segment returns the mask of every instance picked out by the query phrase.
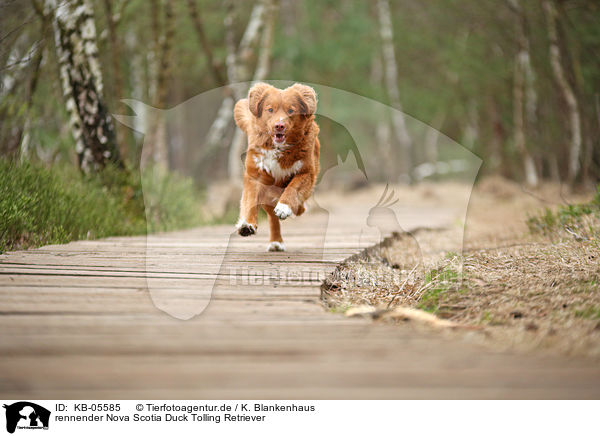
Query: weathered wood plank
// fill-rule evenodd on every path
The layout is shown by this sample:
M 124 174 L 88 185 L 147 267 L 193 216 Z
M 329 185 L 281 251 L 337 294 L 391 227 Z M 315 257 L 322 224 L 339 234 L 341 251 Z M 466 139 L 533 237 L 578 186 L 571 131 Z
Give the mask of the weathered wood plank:
M 149 236 L 117 237 L 96 241 L 83 241 L 0 255 L 0 395 L 5 397 L 62 398 L 546 398 L 598 398 L 600 394 L 600 369 L 595 361 L 492 352 L 466 340 L 436 335 L 406 327 L 376 324 L 326 312 L 319 300 L 320 279 L 339 261 L 359 251 L 356 242 L 348 239 L 347 228 L 355 228 L 366 219 L 354 212 L 349 194 L 343 207 L 344 219 L 328 230 L 328 243 L 323 247 L 323 218 L 309 215 L 283 224 L 288 253 L 264 253 L 267 236 L 263 222 L 257 236 L 248 239 L 232 235 L 232 226 L 217 226 Z M 438 227 L 448 223 L 449 214 L 430 207 L 406 209 L 404 218 L 416 226 Z M 152 297 L 172 308 L 183 308 L 210 296 L 208 307 L 199 317 L 183 322 L 167 315 L 154 307 Z M 288 279 L 277 281 L 278 274 Z

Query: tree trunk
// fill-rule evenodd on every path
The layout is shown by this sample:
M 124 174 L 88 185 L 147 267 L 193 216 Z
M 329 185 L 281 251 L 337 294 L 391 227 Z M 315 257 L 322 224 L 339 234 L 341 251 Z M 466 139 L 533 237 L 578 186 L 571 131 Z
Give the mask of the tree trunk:
M 248 68 L 249 61 L 254 52 L 253 48 L 257 42 L 265 22 L 265 16 L 267 13 L 267 9 L 273 6 L 271 0 L 259 0 L 253 9 L 248 23 L 239 46 L 237 54 L 237 66 L 238 70 L 237 75 L 238 79 L 249 77 Z
M 439 109 L 432 120 L 431 124 L 427 129 L 424 138 L 424 147 L 425 161 L 433 165 L 436 165 L 438 161 L 438 144 L 440 135 L 440 131 L 446 118 L 446 114 L 445 110 Z
M 233 1 L 227 0 L 227 15 L 225 19 L 225 34 L 227 53 L 226 59 L 228 80 L 234 96 L 236 100 L 243 98 L 246 91 L 245 87 L 240 87 L 237 83 L 251 78 L 248 72 L 249 62 L 254 52 L 254 48 L 264 24 L 267 7 L 271 0 L 259 0 L 252 10 L 250 18 L 237 50 L 234 39 L 233 15 L 234 11 L 234 5 Z
M 208 67 L 215 81 L 218 86 L 225 86 L 226 81 L 216 61 L 211 47 L 204 30 L 204 26 L 196 4 L 196 0 L 188 0 L 187 4 L 191 19 L 193 23 L 200 43 L 206 56 Z
M 227 11 L 224 21 L 225 32 L 226 60 L 226 67 L 228 86 L 226 90 L 226 98 L 232 98 L 235 100 L 241 99 L 241 94 L 238 90 L 238 81 L 242 80 L 239 69 L 239 63 L 235 40 L 234 17 L 235 8 L 233 0 L 226 0 L 225 2 Z M 230 119 L 232 119 L 233 113 L 230 114 Z M 255 15 L 253 10 L 251 17 Z M 254 7 L 259 7 L 260 3 Z
M 499 112 L 497 98 L 495 95 L 489 95 L 487 101 L 487 112 L 491 127 L 491 137 L 489 143 L 489 149 L 487 153 L 488 157 L 488 162 L 485 164 L 492 173 L 506 175 L 506 163 L 503 145 L 505 142 L 505 131 L 502 119 Z
M 534 187 L 538 186 L 538 176 L 534 161 L 527 147 L 526 134 L 525 112 L 527 107 L 529 112 L 536 109 L 530 107 L 532 104 L 532 92 L 529 88 L 532 84 L 532 73 L 530 61 L 529 42 L 526 33 L 526 18 L 518 0 L 510 0 L 515 14 L 517 40 L 518 48 L 515 60 L 515 67 L 513 87 L 513 105 L 514 139 L 515 145 L 520 154 L 523 161 L 524 167 L 525 178 L 527 185 Z M 527 105 L 525 101 L 526 75 L 530 76 L 527 81 L 528 92 Z
M 44 53 L 45 47 L 40 47 L 40 48 L 32 65 L 31 74 L 28 86 L 26 99 L 25 118 L 21 134 L 21 139 L 19 147 L 20 151 L 20 158 L 22 161 L 26 159 L 29 153 L 30 143 L 30 133 L 31 123 L 30 112 L 33 102 L 33 98 L 39 81 L 40 71 Z M 45 18 L 42 25 L 42 35 L 45 35 L 45 31 L 47 26 L 47 21 Z
M 117 28 L 120 18 L 120 14 L 115 12 L 113 5 L 113 0 L 104 0 L 104 6 L 106 15 L 108 35 L 112 53 L 111 52 L 114 86 L 112 87 L 113 94 L 112 99 L 108 100 L 113 104 L 120 99 L 124 97 L 123 92 L 123 77 L 121 65 L 121 47 L 120 40 L 117 35 Z M 115 125 L 116 133 L 116 138 L 120 153 L 123 159 L 130 155 L 124 135 L 124 126 Z
M 264 80 L 268 74 L 270 65 L 270 59 L 273 40 L 274 27 L 276 11 L 276 7 L 273 0 L 266 0 L 265 3 L 266 24 L 262 35 L 259 54 L 253 79 L 253 82 L 258 82 Z M 235 181 L 240 181 L 242 177 L 242 166 L 241 157 L 244 147 L 245 135 L 240 129 L 236 129 L 234 135 L 229 151 L 228 166 L 228 176 Z M 248 91 L 244 88 L 244 94 Z
M 42 63 L 46 46 L 46 38 L 50 20 L 47 14 L 44 13 L 43 4 L 32 0 L 32 5 L 42 22 L 41 27 L 41 36 L 42 40 L 32 64 L 31 71 L 26 93 L 25 110 L 23 126 L 20 133 L 20 137 L 19 152 L 21 161 L 27 160 L 29 153 L 31 137 L 30 133 L 31 125 L 31 121 L 30 112 L 33 102 L 34 95 L 38 85 Z
M 474 149 L 479 138 L 479 113 L 476 102 L 474 99 L 468 103 L 467 108 L 466 124 L 465 124 L 462 136 L 462 142 L 464 146 L 471 150 Z
M 235 38 L 235 33 L 233 25 L 234 3 L 230 0 L 225 1 L 227 11 L 224 23 L 225 27 L 225 40 L 227 52 L 226 63 L 228 84 L 224 90 L 224 98 L 218 111 L 217 116 L 209 128 L 204 145 L 198 159 L 200 162 L 220 147 L 225 147 L 224 136 L 233 119 L 233 111 L 234 101 L 243 97 L 244 91 L 237 82 L 250 79 L 243 75 L 246 69 L 239 67 L 241 52 L 245 53 L 244 58 L 248 60 L 251 56 L 251 50 L 258 37 L 265 11 L 264 0 L 260 0 L 254 7 L 240 45 L 236 49 Z
M 154 89 L 153 106 L 162 109 L 167 105 L 168 87 L 168 79 L 171 67 L 171 52 L 175 29 L 173 6 L 171 0 L 153 1 L 153 20 L 157 25 L 161 3 L 164 8 L 163 33 L 155 29 L 154 43 L 155 47 L 156 83 Z M 152 111 L 149 117 L 149 128 L 148 135 L 141 158 L 141 166 L 144 167 L 150 163 L 156 164 L 164 169 L 168 168 L 169 156 L 166 121 L 159 111 Z
M 63 91 L 66 101 L 66 107 L 70 117 L 70 125 L 76 145 L 80 169 L 85 173 L 99 171 L 110 161 L 120 166 L 122 165 L 118 149 L 116 145 L 113 123 L 102 97 L 103 83 L 98 58 L 95 26 L 92 7 L 88 0 L 66 0 L 57 5 L 57 0 L 46 0 L 46 10 L 52 14 L 56 48 Z
M 581 125 L 581 118 L 576 97 L 574 92 L 566 77 L 562 64 L 558 38 L 557 23 L 557 11 L 553 0 L 544 0 L 543 5 L 546 14 L 547 30 L 550 44 L 549 49 L 549 53 L 550 61 L 555 79 L 566 102 L 569 115 L 569 120 L 571 137 L 569 147 L 568 172 L 568 182 L 574 183 L 580 168 L 580 157 L 582 144 Z
M 379 156 L 394 156 L 392 132 L 390 126 L 390 120 L 386 117 L 379 117 L 376 126 L 374 126 L 375 131 L 376 145 Z M 393 159 L 384 159 L 380 162 L 372 162 L 373 166 L 370 175 L 374 173 L 378 175 L 380 181 L 389 181 L 396 177 L 396 166 Z M 385 87 L 384 79 L 383 66 L 381 55 L 378 51 L 373 51 L 371 61 L 370 80 L 374 87 Z
M 588 161 L 587 168 L 594 168 L 596 174 L 590 174 L 591 178 L 588 175 L 588 179 L 592 179 L 600 180 L 600 173 L 598 173 L 598 168 L 600 168 L 600 94 L 596 93 L 594 94 L 595 126 L 591 127 L 590 132 L 595 132 L 594 134 L 590 134 L 590 145 L 586 157 Z
M 387 91 L 391 105 L 395 110 L 392 111 L 392 124 L 395 137 L 399 146 L 400 170 L 400 181 L 407 183 L 411 182 L 411 171 L 413 166 L 412 157 L 412 141 L 407 129 L 400 99 L 400 95 L 398 85 L 398 74 L 393 39 L 393 30 L 389 5 L 388 0 L 377 0 L 377 5 L 384 66 L 384 74 Z

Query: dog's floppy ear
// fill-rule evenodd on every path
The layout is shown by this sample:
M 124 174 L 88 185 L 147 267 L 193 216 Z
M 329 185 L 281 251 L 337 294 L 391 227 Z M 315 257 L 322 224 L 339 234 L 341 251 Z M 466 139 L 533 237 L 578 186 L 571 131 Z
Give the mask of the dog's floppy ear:
M 269 92 L 273 87 L 270 85 L 262 82 L 256 84 L 249 90 L 248 97 L 248 103 L 250 112 L 256 117 L 260 118 L 263 108 L 264 102 Z
M 304 115 L 312 115 L 316 112 L 317 100 L 317 96 L 315 90 L 311 87 L 301 84 L 297 83 L 290 87 L 298 93 L 298 99 L 301 109 L 301 113 Z

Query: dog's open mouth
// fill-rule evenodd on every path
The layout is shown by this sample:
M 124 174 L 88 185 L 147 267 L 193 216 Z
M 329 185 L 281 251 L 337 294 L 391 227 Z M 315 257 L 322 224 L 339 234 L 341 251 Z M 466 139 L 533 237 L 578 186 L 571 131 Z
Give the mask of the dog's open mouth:
M 285 141 L 285 134 L 281 133 L 275 133 L 273 136 L 273 142 L 276 144 L 283 144 Z

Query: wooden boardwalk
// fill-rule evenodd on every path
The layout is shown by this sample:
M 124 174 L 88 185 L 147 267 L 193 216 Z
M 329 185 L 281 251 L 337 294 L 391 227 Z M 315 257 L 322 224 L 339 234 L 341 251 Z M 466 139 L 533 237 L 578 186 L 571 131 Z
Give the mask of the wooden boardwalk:
M 265 253 L 266 238 L 264 224 L 255 238 L 223 238 L 232 228 L 220 226 L 146 237 L 112 238 L 10 253 L 0 256 L 0 397 L 17 399 L 72 398 L 207 398 L 541 398 L 600 398 L 600 366 L 597 361 L 494 352 L 470 342 L 414 330 L 406 326 L 382 325 L 327 312 L 319 302 L 319 280 L 341 260 L 357 251 L 342 224 L 330 229 L 325 250 L 318 249 L 323 238 L 320 214 L 311 214 L 283 224 L 288 253 Z M 215 288 L 205 312 L 185 322 L 158 310 L 154 304 L 174 313 L 194 312 L 198 289 L 215 282 Z M 414 218 L 414 226 L 449 224 L 433 212 L 422 210 L 424 219 Z M 343 216 L 354 219 L 351 206 Z

